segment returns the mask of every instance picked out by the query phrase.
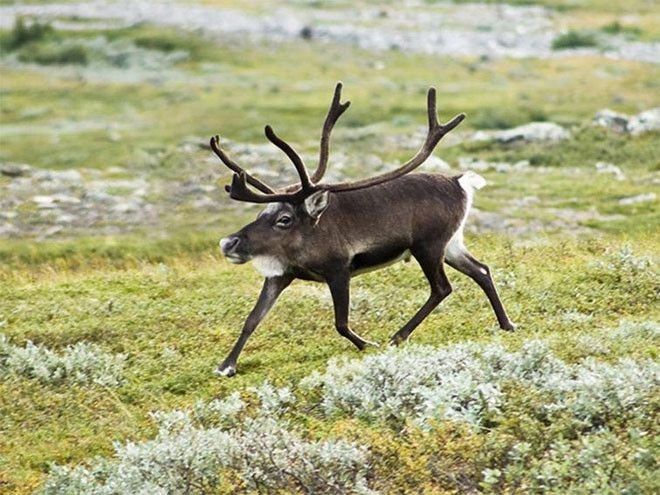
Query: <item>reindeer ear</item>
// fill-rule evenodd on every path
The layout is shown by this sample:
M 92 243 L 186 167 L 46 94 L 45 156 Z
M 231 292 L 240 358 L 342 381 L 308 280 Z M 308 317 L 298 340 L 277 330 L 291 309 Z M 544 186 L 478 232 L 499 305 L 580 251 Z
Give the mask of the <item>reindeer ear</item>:
M 325 190 L 315 192 L 306 198 L 304 202 L 304 208 L 308 215 L 314 219 L 318 220 L 327 207 L 329 203 L 329 192 Z

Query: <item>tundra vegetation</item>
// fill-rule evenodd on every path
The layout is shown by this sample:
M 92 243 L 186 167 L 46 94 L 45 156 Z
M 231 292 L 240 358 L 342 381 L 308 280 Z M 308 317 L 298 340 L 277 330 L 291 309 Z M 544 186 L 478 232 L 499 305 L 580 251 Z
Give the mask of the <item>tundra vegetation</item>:
M 237 39 L 151 23 L 122 23 L 60 14 L 2 24 L 0 65 L 0 492 L 13 494 L 240 493 L 658 493 L 659 308 L 658 259 L 660 136 L 650 110 L 660 106 L 658 63 L 602 56 L 601 51 L 620 41 L 641 49 L 659 41 L 660 22 L 653 2 L 546 1 L 509 3 L 511 9 L 540 5 L 548 11 L 547 51 L 537 57 L 441 56 L 395 49 L 378 51 L 335 42 L 311 39 Z M 466 228 L 466 246 L 489 264 L 516 331 L 501 332 L 480 289 L 460 273 L 447 269 L 454 291 L 417 329 L 409 346 L 358 351 L 335 334 L 331 296 L 325 286 L 299 281 L 289 288 L 250 340 L 237 377 L 220 380 L 211 372 L 232 346 L 257 295 L 261 277 L 250 267 L 227 264 L 216 242 L 254 218 L 261 207 L 231 202 L 222 188 L 232 179 L 207 147 L 209 137 L 220 132 L 225 148 L 255 175 L 278 185 L 293 182 L 292 166 L 260 134 L 269 122 L 313 164 L 329 96 L 337 79 L 345 82 L 344 98 L 356 102 L 335 127 L 328 173 L 332 181 L 351 180 L 392 170 L 413 153 L 425 134 L 424 92 L 436 85 L 440 115 L 468 114 L 419 171 L 456 174 L 473 168 L 489 182 L 477 195 Z M 426 300 L 429 288 L 417 265 L 410 261 L 352 280 L 351 321 L 356 332 L 382 345 Z M 569 32 L 587 33 L 599 42 L 597 48 L 551 50 L 552 41 Z M 269 2 L 204 1 L 189 4 L 261 15 Z M 286 6 L 330 17 L 351 2 L 286 2 Z M 396 21 L 397 3 L 391 2 L 369 23 Z M 475 8 L 457 3 L 420 2 L 419 9 Z M 0 2 L 0 8 L 15 9 L 18 2 Z

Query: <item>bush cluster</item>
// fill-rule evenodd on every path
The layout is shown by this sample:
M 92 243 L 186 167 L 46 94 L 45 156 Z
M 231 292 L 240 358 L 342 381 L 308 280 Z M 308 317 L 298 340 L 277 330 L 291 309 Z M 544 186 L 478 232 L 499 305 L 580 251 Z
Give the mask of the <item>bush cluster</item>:
M 15 375 L 38 380 L 44 383 L 69 383 L 86 385 L 91 384 L 113 387 L 121 385 L 123 381 L 122 375 L 126 356 L 119 354 L 110 354 L 105 352 L 96 345 L 82 342 L 67 347 L 63 352 L 59 354 L 43 346 L 29 342 L 23 347 L 11 344 L 5 335 L 0 334 L 0 375 Z
M 598 40 L 594 33 L 586 31 L 570 30 L 562 34 L 561 34 L 554 39 L 551 46 L 553 50 L 558 50 L 597 47 L 599 45 Z
M 609 362 L 588 357 L 572 363 L 559 358 L 548 343 L 532 339 L 513 352 L 497 344 L 459 344 L 441 348 L 410 346 L 357 359 L 332 361 L 324 372 L 306 377 L 298 391 L 266 384 L 219 400 L 201 402 L 190 409 L 153 413 L 159 432 L 153 440 L 116 445 L 114 459 L 96 460 L 90 467 L 54 467 L 43 493 L 76 495 L 248 493 L 291 493 L 350 494 L 445 492 L 478 493 L 644 493 L 652 489 L 657 464 L 654 444 L 660 365 L 652 360 L 623 359 Z M 590 337 L 603 343 L 597 353 L 606 353 L 608 348 L 660 337 L 660 326 L 653 322 L 623 322 L 619 328 Z M 312 430 L 314 424 L 325 424 L 322 438 Z
M 92 468 L 78 467 L 55 467 L 43 490 L 44 495 L 103 495 L 136 494 L 164 495 L 217 493 L 242 491 L 263 493 L 370 494 L 365 477 L 368 467 L 366 450 L 343 440 L 308 440 L 283 417 L 289 395 L 286 389 L 276 390 L 266 383 L 257 393 L 262 402 L 254 414 L 247 414 L 242 400 L 235 394 L 226 399 L 197 404 L 193 409 L 153 414 L 159 425 L 158 435 L 150 441 L 117 445 L 114 461 L 99 460 Z
M 616 415 L 643 414 L 649 394 L 659 385 L 660 365 L 650 360 L 638 362 L 629 359 L 610 364 L 588 358 L 576 364 L 568 364 L 554 356 L 547 344 L 540 341 L 529 341 L 517 352 L 510 352 L 498 345 L 461 344 L 440 349 L 429 347 L 410 346 L 402 350 L 389 351 L 359 360 L 331 362 L 325 374 L 315 374 L 305 380 L 304 385 L 310 388 L 322 388 L 321 404 L 327 415 L 340 414 L 354 415 L 369 420 L 383 421 L 397 428 L 403 428 L 411 419 L 420 426 L 428 425 L 430 421 L 443 420 L 463 421 L 475 426 L 486 426 L 504 414 L 511 399 L 522 390 L 544 398 L 536 406 L 535 414 L 551 421 L 565 412 L 577 423 L 587 429 L 600 427 L 605 417 Z

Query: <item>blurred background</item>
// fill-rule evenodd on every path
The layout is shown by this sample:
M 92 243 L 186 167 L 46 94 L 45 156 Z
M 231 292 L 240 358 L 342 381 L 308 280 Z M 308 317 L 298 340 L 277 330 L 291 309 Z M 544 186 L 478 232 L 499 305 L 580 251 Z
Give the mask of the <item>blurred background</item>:
M 3 1 L 0 10 L 2 79 L 0 172 L 0 238 L 55 239 L 146 232 L 150 238 L 216 229 L 217 233 L 255 207 L 232 203 L 219 185 L 229 181 L 229 173 L 208 150 L 208 137 L 217 133 L 236 160 L 267 181 L 282 184 L 293 178 L 290 164 L 261 134 L 266 122 L 303 152 L 313 166 L 321 126 L 336 80 L 345 82 L 344 96 L 354 103 L 335 130 L 328 179 L 364 176 L 394 167 L 416 150 L 424 136 L 425 92 L 430 85 L 438 87 L 440 116 L 446 119 L 463 110 L 468 120 L 446 140 L 423 170 L 456 172 L 470 168 L 489 173 L 493 188 L 478 205 L 474 228 L 524 234 L 536 231 L 637 228 L 651 209 L 652 182 L 622 181 L 627 176 L 656 171 L 658 163 L 658 127 L 660 40 L 659 9 L 654 1 L 555 0 L 471 3 L 422 0 L 389 2 L 351 1 L 101 1 L 85 2 Z M 499 132 L 537 122 L 510 135 Z

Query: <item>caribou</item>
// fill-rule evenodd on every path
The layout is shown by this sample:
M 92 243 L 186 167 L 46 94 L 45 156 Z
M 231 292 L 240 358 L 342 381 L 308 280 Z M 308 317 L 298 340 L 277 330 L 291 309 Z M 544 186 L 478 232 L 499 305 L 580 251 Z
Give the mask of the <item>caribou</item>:
M 300 182 L 276 190 L 245 171 L 221 148 L 218 135 L 210 139 L 211 149 L 233 173 L 231 184 L 224 188 L 234 200 L 267 205 L 254 221 L 218 242 L 223 254 L 230 263 L 241 264 L 250 261 L 265 278 L 258 300 L 246 320 L 234 346 L 215 371 L 220 376 L 234 376 L 238 358 L 248 339 L 285 289 L 296 279 L 327 283 L 332 298 L 336 331 L 360 350 L 372 344 L 353 331 L 349 324 L 350 278 L 412 256 L 418 262 L 430 286 L 430 296 L 411 319 L 391 337 L 390 344 L 397 345 L 407 340 L 413 331 L 453 290 L 443 268 L 445 263 L 474 280 L 486 294 L 501 329 L 514 330 L 496 290 L 489 267 L 470 254 L 464 244 L 463 229 L 473 200 L 474 192 L 485 185 L 485 179 L 471 171 L 456 176 L 422 173 L 410 174 L 430 156 L 440 140 L 464 120 L 462 112 L 444 125 L 439 123 L 436 110 L 436 90 L 430 87 L 427 97 L 428 133 L 419 151 L 398 169 L 360 180 L 332 183 L 321 182 L 328 164 L 331 130 L 351 102 L 341 102 L 342 83 L 338 83 L 321 132 L 318 166 L 311 176 L 299 154 L 269 126 L 265 127 L 265 136 L 289 158 L 296 170 Z

